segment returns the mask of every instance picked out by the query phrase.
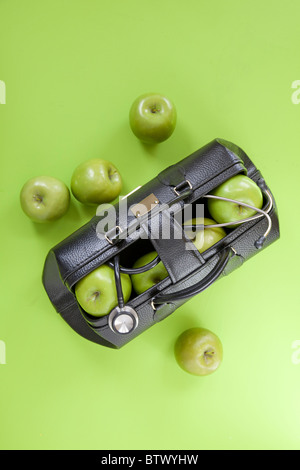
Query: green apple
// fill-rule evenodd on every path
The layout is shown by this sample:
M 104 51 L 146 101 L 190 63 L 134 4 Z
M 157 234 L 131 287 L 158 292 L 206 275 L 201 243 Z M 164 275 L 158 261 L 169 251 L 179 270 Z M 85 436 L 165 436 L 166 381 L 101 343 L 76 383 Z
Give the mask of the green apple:
M 134 101 L 130 109 L 129 118 L 130 126 L 135 136 L 143 142 L 152 144 L 162 142 L 169 138 L 175 129 L 177 117 L 176 109 L 173 103 L 166 97 L 157 93 L 148 93 L 140 96 Z
M 220 339 L 212 332 L 206 329 L 196 327 L 184 331 L 177 339 L 174 350 L 176 360 L 179 366 L 185 371 L 193 375 L 202 376 L 208 375 L 216 371 L 220 365 L 223 359 L 223 348 Z
M 71 189 L 75 198 L 82 203 L 87 205 L 107 203 L 111 202 L 120 194 L 122 186 L 122 179 L 118 170 L 111 162 L 101 159 L 96 158 L 82 162 L 73 172 L 71 180 Z
M 239 174 L 231 178 L 223 183 L 213 191 L 210 193 L 213 195 L 237 200 L 255 207 L 261 210 L 263 203 L 263 197 L 260 189 L 253 180 L 246 176 L 241 174 Z M 249 208 L 244 207 L 236 203 L 214 199 L 208 199 L 208 207 L 211 217 L 219 223 L 237 222 L 241 220 L 252 216 L 257 212 Z
M 108 314 L 112 309 L 118 305 L 117 291 L 116 289 L 114 269 L 104 264 L 94 270 L 79 281 L 75 287 L 75 294 L 78 302 L 83 309 L 84 310 L 91 315 L 98 317 Z M 122 273 L 121 276 L 121 282 L 124 300 L 125 304 L 129 299 L 131 294 L 132 286 L 130 276 Z
M 156 266 L 143 273 L 135 274 L 131 275 L 132 284 L 135 291 L 138 295 L 152 287 L 167 277 L 168 273 L 165 267 L 161 261 L 156 265 Z M 158 254 L 154 251 L 141 256 L 134 264 L 132 268 L 138 268 L 143 266 L 151 262 Z
M 70 192 L 66 185 L 58 179 L 50 176 L 40 176 L 29 179 L 23 186 L 20 193 L 20 201 L 22 209 L 24 212 L 32 221 L 42 223 L 56 220 L 62 217 L 68 210 L 70 202 Z
M 204 229 L 197 229 L 196 233 L 189 230 L 185 229 L 186 234 L 190 237 L 193 242 L 200 253 L 202 253 L 218 242 L 220 240 L 226 236 L 225 230 L 221 227 L 211 227 L 205 228 L 206 225 L 214 225 L 217 223 L 213 220 L 208 218 L 197 218 L 183 223 L 187 225 L 195 224 L 204 225 Z

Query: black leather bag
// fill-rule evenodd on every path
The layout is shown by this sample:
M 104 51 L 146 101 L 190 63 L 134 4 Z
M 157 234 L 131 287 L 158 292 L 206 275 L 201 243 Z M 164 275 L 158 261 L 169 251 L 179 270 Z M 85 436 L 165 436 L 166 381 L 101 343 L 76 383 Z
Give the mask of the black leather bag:
M 111 208 L 104 208 L 88 223 L 50 250 L 46 259 L 43 272 L 43 283 L 50 300 L 58 313 L 81 336 L 93 342 L 112 348 L 120 348 L 148 328 L 167 317 L 190 298 L 207 288 L 218 279 L 239 267 L 242 263 L 279 238 L 279 226 L 276 205 L 272 194 L 259 170 L 240 147 L 221 139 L 216 139 L 176 164 L 172 165 L 146 184 L 130 194 Z M 202 203 L 205 211 L 207 199 L 211 191 L 225 181 L 238 174 L 245 174 L 258 184 L 264 194 L 264 205 L 262 211 L 248 221 L 228 230 L 226 236 L 202 254 L 196 249 L 175 215 L 181 213 L 186 205 L 193 207 Z M 76 283 L 93 270 L 104 263 L 110 264 L 114 268 L 120 304 L 105 316 L 97 318 L 88 315 L 78 304 L 74 291 Z M 119 278 L 121 271 L 129 273 L 134 260 L 146 253 L 154 250 L 167 269 L 168 277 L 140 295 L 133 293 L 127 304 L 123 306 Z M 159 236 L 164 220 L 169 224 L 171 234 L 168 238 Z M 114 219 L 110 215 L 117 217 L 111 227 L 102 223 Z M 129 210 L 121 210 L 124 202 Z

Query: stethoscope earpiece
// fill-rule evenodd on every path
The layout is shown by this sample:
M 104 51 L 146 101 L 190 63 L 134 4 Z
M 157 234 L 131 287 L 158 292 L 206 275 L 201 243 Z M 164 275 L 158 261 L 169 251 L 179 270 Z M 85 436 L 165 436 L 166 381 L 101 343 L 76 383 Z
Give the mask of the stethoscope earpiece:
M 255 248 L 260 249 L 262 248 L 264 243 L 266 239 L 266 237 L 265 236 L 261 236 L 260 238 L 256 240 L 254 244 Z

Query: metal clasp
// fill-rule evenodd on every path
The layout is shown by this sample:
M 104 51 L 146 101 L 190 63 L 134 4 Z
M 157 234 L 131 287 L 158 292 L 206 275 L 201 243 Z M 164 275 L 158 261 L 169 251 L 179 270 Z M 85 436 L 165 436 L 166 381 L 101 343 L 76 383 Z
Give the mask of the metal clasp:
M 184 181 L 175 187 L 173 189 L 176 195 L 178 196 L 182 195 L 178 192 L 178 187 L 184 184 L 185 183 L 187 184 L 191 192 L 192 188 L 193 189 L 192 185 L 189 180 L 186 180 Z M 181 190 L 182 192 L 182 189 Z
M 105 238 L 109 243 L 113 245 L 116 239 L 120 236 L 123 231 L 121 227 L 117 225 L 118 226 L 116 226 L 108 232 L 106 232 L 105 237 Z M 115 234 L 111 237 L 108 236 L 112 233 L 112 235 L 114 230 L 115 232 Z

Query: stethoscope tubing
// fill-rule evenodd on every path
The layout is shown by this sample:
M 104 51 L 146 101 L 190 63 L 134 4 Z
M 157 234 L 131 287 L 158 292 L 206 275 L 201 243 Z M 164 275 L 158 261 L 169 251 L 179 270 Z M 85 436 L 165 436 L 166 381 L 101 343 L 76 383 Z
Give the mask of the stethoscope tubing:
M 265 210 L 257 208 L 249 204 L 233 199 L 208 194 L 202 197 L 216 199 L 228 202 L 231 202 L 258 212 L 258 214 L 252 216 L 235 222 L 221 223 L 207 225 L 201 224 L 184 224 L 184 229 L 196 229 L 224 227 L 229 226 L 238 225 L 252 221 L 262 217 L 266 217 L 268 221 L 268 226 L 263 236 L 259 238 L 264 240 L 270 233 L 272 226 L 272 221 L 269 213 L 273 206 L 273 199 L 271 193 L 267 188 L 263 191 L 267 196 L 268 200 L 268 204 Z M 119 265 L 119 257 L 118 255 L 114 257 L 114 261 L 109 261 L 107 264 L 115 270 L 116 283 L 120 286 L 120 278 L 119 280 L 120 273 L 128 274 L 130 275 L 143 273 L 155 267 L 160 261 L 160 257 L 158 256 L 153 259 L 150 263 L 138 268 L 127 268 Z M 118 295 L 122 304 L 122 293 L 118 291 Z
M 268 227 L 266 231 L 263 236 L 266 238 L 270 232 L 272 227 L 272 221 L 269 215 L 273 205 L 273 200 L 269 190 L 264 190 L 268 197 L 268 205 L 265 210 L 259 209 L 254 206 L 232 199 L 219 196 L 211 195 L 206 195 L 202 197 L 215 199 L 238 204 L 243 207 L 245 207 L 254 210 L 259 213 L 250 217 L 234 222 L 231 222 L 206 225 L 202 224 L 184 224 L 184 228 L 190 229 L 197 228 L 213 228 L 231 226 L 235 225 L 239 225 L 250 221 L 255 220 L 264 216 L 268 219 Z

